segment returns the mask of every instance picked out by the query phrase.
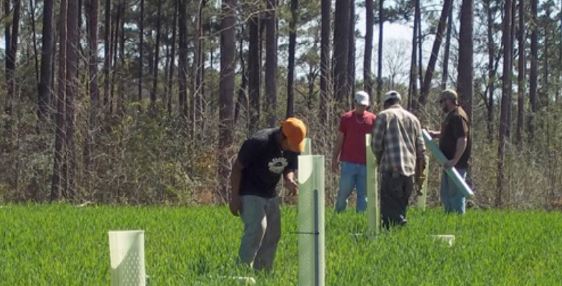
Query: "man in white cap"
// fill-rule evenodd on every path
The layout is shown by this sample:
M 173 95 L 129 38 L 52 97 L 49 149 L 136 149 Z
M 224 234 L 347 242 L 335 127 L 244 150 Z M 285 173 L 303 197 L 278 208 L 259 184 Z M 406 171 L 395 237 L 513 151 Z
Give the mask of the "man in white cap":
M 366 158 L 365 135 L 371 133 L 375 120 L 375 114 L 367 111 L 370 105 L 369 96 L 365 91 L 360 91 L 355 94 L 354 103 L 356 104 L 354 109 L 345 113 L 341 116 L 338 134 L 333 151 L 332 162 L 332 168 L 333 172 L 340 172 L 339 190 L 337 196 L 335 209 L 337 213 L 345 210 L 347 205 L 347 200 L 355 187 L 357 194 L 356 212 L 364 212 L 367 206 L 366 183 Z
M 388 91 L 383 98 L 383 104 L 384 110 L 378 114 L 373 132 L 372 149 L 377 159 L 381 176 L 381 198 L 380 202 L 383 225 L 386 229 L 393 225 L 405 225 L 408 200 L 414 188 L 414 179 L 418 172 L 423 172 L 426 163 L 424 154 L 425 146 L 422 135 L 420 122 L 414 115 L 400 106 L 401 96 L 397 91 Z M 422 165 L 416 168 L 417 163 Z

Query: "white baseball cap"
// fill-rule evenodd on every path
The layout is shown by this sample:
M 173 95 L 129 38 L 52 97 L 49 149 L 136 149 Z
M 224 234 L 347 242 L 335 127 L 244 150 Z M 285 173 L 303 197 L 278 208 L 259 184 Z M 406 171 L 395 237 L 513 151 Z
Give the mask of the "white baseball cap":
M 387 102 L 385 101 L 392 99 L 398 99 L 396 100 L 401 101 L 401 97 L 400 93 L 394 90 L 390 90 L 392 91 L 389 91 L 384 95 L 383 102 Z
M 370 106 L 369 94 L 364 91 L 357 91 L 355 95 L 355 102 L 361 105 L 366 106 Z

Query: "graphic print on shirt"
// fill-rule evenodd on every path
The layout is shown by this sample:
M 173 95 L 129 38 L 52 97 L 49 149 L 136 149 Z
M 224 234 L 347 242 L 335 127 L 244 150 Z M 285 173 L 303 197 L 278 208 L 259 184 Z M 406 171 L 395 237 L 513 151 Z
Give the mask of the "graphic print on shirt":
M 279 158 L 273 158 L 268 164 L 269 171 L 276 174 L 281 174 L 285 168 L 288 164 L 288 162 L 286 158 L 282 157 L 277 157 Z

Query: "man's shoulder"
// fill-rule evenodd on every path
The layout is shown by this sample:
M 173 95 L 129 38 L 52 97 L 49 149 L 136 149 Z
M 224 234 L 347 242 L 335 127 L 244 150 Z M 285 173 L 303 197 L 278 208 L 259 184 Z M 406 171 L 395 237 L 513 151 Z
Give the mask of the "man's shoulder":
M 401 114 L 405 111 L 406 111 L 405 109 L 398 105 L 394 105 L 381 111 L 377 114 L 378 117 L 392 115 Z
M 459 107 L 449 113 L 446 117 L 446 122 L 451 122 L 456 121 L 460 122 L 461 120 L 464 121 L 469 122 L 468 116 L 464 110 L 459 105 Z
M 259 130 L 253 134 L 250 138 L 247 139 L 247 141 L 251 141 L 256 143 L 261 142 L 268 142 L 273 134 L 280 128 L 265 128 L 267 129 L 263 129 Z
M 399 107 L 389 108 L 383 111 L 378 114 L 378 118 L 384 118 L 390 116 L 396 118 L 400 120 L 410 120 L 415 122 L 419 122 L 418 118 L 412 113 L 404 108 L 400 106 Z
M 458 116 L 467 121 L 468 121 L 468 116 L 466 112 L 463 108 L 459 106 L 456 111 L 457 116 Z
M 366 111 L 365 112 L 366 116 L 371 118 L 374 119 L 376 118 L 376 114 L 372 112 Z
M 409 111 L 405 109 L 403 109 L 404 114 L 410 118 L 415 121 L 419 121 L 416 115 Z
M 351 118 L 353 115 L 353 111 L 348 111 L 343 113 L 342 113 L 340 117 L 342 120 Z

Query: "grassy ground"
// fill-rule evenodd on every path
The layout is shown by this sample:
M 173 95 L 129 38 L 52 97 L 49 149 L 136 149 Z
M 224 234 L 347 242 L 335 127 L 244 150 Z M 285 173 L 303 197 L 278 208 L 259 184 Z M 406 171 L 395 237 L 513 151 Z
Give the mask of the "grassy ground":
M 110 280 L 107 230 L 126 229 L 144 229 L 147 271 L 152 285 L 231 285 L 235 282 L 222 277 L 229 276 L 254 276 L 258 285 L 296 285 L 298 275 L 297 236 L 291 233 L 296 230 L 296 210 L 292 207 L 283 208 L 283 236 L 280 243 L 274 274 L 252 274 L 247 270 L 234 266 L 242 227 L 240 220 L 230 216 L 225 207 L 124 207 L 96 206 L 81 208 L 65 205 L 7 205 L 0 208 L 0 285 L 108 285 Z M 366 216 L 356 214 L 352 211 L 336 216 L 330 210 L 326 215 L 326 285 L 558 285 L 562 279 L 562 212 L 492 210 L 484 211 L 469 211 L 466 216 L 446 215 L 438 209 L 431 209 L 424 213 L 412 208 L 409 214 L 409 224 L 406 228 L 385 233 L 372 242 L 361 235 L 366 229 Z M 457 240 L 452 248 L 432 240 L 430 234 L 454 234 Z

